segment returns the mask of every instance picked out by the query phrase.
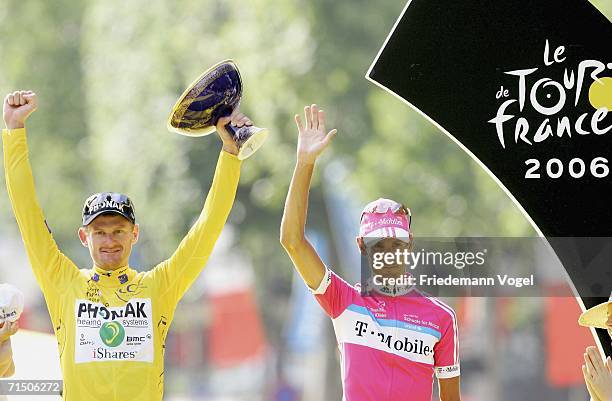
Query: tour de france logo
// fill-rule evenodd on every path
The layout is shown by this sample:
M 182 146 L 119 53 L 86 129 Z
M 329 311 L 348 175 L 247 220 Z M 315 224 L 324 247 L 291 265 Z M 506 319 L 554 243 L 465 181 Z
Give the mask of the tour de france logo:
M 511 76 L 514 82 L 509 87 L 502 85 L 494 96 L 500 103 L 495 115 L 488 122 L 492 124 L 501 148 L 506 149 L 520 145 L 531 147 L 549 146 L 553 143 L 567 147 L 567 141 L 575 141 L 584 136 L 602 136 L 612 131 L 612 126 L 606 117 L 612 110 L 612 63 L 594 59 L 578 60 L 571 59 L 571 51 L 562 44 L 552 44 L 547 39 L 543 46 L 543 61 L 534 61 L 534 65 L 518 70 L 504 71 L 504 76 Z M 579 178 L 585 177 L 604 178 L 609 176 L 608 158 L 603 152 L 587 160 L 576 156 L 570 160 L 561 160 L 554 157 L 548 160 L 530 159 L 524 160 L 525 178 L 529 179 L 566 177 Z M 578 112 L 576 108 L 586 103 L 589 107 Z M 555 76 L 548 75 L 554 67 Z M 529 111 L 530 119 L 525 115 Z
M 125 337 L 125 329 L 120 323 L 115 321 L 105 322 L 101 327 L 99 333 L 102 340 L 105 345 L 111 347 L 116 347 L 120 345 L 123 341 Z

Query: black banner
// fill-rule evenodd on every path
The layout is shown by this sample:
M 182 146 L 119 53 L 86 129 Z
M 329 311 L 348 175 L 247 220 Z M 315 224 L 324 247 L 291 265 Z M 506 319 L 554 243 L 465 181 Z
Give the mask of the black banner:
M 548 237 L 575 237 L 565 240 L 558 238 L 550 241 L 587 308 L 607 300 L 612 289 L 612 267 L 605 270 L 595 268 L 602 260 L 612 261 L 612 248 L 608 237 L 612 236 L 612 71 L 612 24 L 588 1 L 463 0 L 458 2 L 435 0 L 411 0 L 368 73 L 368 78 L 399 96 L 439 126 L 496 177 L 529 217 L 539 232 Z M 608 355 L 612 352 L 608 334 L 600 330 L 599 337 Z

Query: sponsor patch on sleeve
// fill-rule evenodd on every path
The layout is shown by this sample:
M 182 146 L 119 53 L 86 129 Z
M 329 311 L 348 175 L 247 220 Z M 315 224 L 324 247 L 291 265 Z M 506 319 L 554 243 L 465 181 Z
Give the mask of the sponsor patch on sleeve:
M 311 289 L 312 293 L 316 295 L 319 295 L 324 294 L 331 283 L 332 277 L 332 271 L 326 268 L 326 270 L 323 278 L 318 288 L 314 290 Z
M 435 367 L 435 371 L 437 378 L 442 379 L 455 377 L 460 375 L 460 366 L 458 365 L 451 365 L 453 366 Z

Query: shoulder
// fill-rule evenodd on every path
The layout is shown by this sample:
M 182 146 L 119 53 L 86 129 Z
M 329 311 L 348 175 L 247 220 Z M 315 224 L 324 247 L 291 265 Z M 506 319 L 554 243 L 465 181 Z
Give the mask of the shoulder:
M 361 288 L 357 285 L 353 286 L 328 267 L 326 265 L 325 270 L 324 276 L 318 288 L 316 289 L 311 289 L 311 292 L 315 295 L 321 295 L 330 293 L 327 288 L 332 288 L 332 293 L 336 293 L 359 292 Z
M 457 325 L 457 318 L 455 310 L 451 306 L 439 299 L 423 291 L 418 290 L 414 288 L 414 295 L 419 298 L 420 303 L 424 308 L 428 308 L 432 312 L 439 316 L 440 320 L 448 324 Z

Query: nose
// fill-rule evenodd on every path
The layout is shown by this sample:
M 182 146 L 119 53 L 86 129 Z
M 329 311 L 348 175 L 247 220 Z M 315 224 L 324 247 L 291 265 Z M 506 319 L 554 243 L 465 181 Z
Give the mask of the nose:
M 111 247 L 118 243 L 118 242 L 114 235 L 112 234 L 106 234 L 103 236 L 102 245 L 104 247 Z

